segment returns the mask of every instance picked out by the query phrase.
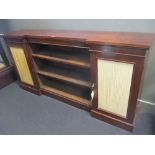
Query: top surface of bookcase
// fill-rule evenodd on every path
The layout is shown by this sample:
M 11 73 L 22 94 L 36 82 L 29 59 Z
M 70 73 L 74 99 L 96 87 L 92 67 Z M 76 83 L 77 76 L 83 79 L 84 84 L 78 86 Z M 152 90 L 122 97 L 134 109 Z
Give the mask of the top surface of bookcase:
M 22 37 L 26 36 L 28 37 L 47 38 L 68 39 L 70 39 L 82 41 L 89 43 L 101 44 L 112 45 L 126 46 L 142 48 L 148 48 L 151 46 L 153 38 L 153 34 L 149 33 L 128 32 L 108 32 L 90 31 L 77 31 L 59 30 L 19 30 L 21 31 L 17 31 L 8 33 L 5 34 L 5 37 Z

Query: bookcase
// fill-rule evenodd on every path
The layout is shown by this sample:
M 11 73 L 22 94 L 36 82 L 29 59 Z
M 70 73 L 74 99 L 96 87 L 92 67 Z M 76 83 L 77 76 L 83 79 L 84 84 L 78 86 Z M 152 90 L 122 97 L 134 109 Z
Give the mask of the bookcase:
M 88 48 L 71 47 L 67 46 L 56 45 L 34 44 L 30 44 L 31 52 L 32 52 L 32 56 L 35 68 L 39 80 L 40 86 L 40 88 L 46 92 L 50 92 L 59 95 L 63 96 L 71 100 L 74 100 L 85 106 L 89 107 L 91 98 L 90 94 L 91 90 L 90 71 L 90 54 L 88 50 Z
M 139 94 L 139 90 L 146 57 L 152 42 L 153 36 L 152 34 L 140 33 L 114 32 L 101 32 L 50 30 L 20 30 L 22 31 L 11 32 L 4 35 L 4 37 L 13 61 L 16 67 L 19 83 L 22 88 L 38 95 L 47 95 L 79 108 L 86 110 L 91 113 L 91 116 L 127 130 L 131 131 L 133 130 L 135 114 L 136 114 L 137 101 Z

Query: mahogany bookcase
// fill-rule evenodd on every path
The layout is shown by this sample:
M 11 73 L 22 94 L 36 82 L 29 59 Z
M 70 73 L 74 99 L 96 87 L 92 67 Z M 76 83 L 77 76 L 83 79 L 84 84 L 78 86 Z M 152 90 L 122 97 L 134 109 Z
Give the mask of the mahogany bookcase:
M 153 35 L 144 33 L 111 32 L 100 32 L 78 31 L 48 30 L 22 30 L 20 31 L 12 32 L 4 35 L 4 37 L 13 61 L 15 65 L 19 81 L 22 88 L 39 95 L 44 94 L 88 111 L 90 112 L 92 116 L 127 130 L 132 131 L 136 109 L 137 101 L 145 59 L 152 42 Z

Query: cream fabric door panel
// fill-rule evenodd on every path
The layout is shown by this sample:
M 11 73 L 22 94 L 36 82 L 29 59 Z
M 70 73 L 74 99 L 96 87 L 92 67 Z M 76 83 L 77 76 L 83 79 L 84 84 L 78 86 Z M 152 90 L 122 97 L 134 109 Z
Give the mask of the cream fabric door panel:
M 127 113 L 128 103 L 130 92 L 131 83 L 132 79 L 133 68 L 133 64 L 125 63 L 121 62 L 117 62 L 106 60 L 98 59 L 97 63 L 98 69 L 98 108 L 101 109 L 108 111 L 115 114 L 119 115 L 123 117 L 126 117 Z
M 21 81 L 28 84 L 33 85 L 34 85 L 31 74 L 29 68 L 24 52 L 23 48 L 15 47 L 10 47 L 10 48 L 14 61 L 19 74 Z

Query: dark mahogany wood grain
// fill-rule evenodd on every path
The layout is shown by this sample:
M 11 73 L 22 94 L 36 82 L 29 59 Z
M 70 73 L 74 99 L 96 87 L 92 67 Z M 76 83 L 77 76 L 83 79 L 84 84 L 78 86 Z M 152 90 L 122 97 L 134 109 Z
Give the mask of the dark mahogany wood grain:
M 141 79 L 142 74 L 144 66 L 144 60 L 145 58 L 146 57 L 133 54 L 123 54 L 119 52 L 118 51 L 117 53 L 118 49 L 115 49 L 109 48 L 109 51 L 105 50 L 101 51 L 92 51 L 91 58 L 91 64 L 92 70 L 91 71 L 92 82 L 94 85 L 94 92 L 95 94 L 92 102 L 93 102 L 92 106 L 91 115 L 95 117 L 108 122 L 111 120 L 111 123 L 120 127 L 130 130 L 132 129 L 131 126 L 133 126 L 133 123 L 135 115 L 139 90 Z M 134 64 L 131 86 L 130 90 L 130 94 L 128 104 L 127 116 L 126 118 L 118 116 L 118 115 L 108 112 L 104 110 L 99 110 L 98 107 L 98 79 L 97 75 L 98 75 L 97 65 L 97 61 L 98 59 L 109 60 L 113 61 L 129 63 Z M 133 49 L 134 52 L 137 50 Z M 97 76 L 92 76 L 95 75 Z
M 147 51 L 150 47 L 152 43 L 153 39 L 153 34 L 146 33 L 124 32 L 106 32 L 84 31 L 77 31 L 55 30 L 22 30 L 5 34 L 4 38 L 8 45 L 18 47 L 22 47 L 24 50 L 32 76 L 35 85 L 34 87 L 26 84 L 20 81 L 20 86 L 25 89 L 31 92 L 35 93 L 39 95 L 44 94 L 50 96 L 68 103 L 72 105 L 83 109 L 89 111 L 91 111 L 91 115 L 99 119 L 107 122 L 130 131 L 132 131 L 133 127 L 133 123 L 135 115 L 139 90 L 144 64 L 145 57 L 147 56 Z M 122 62 L 129 63 L 133 63 L 134 67 L 131 86 L 129 99 L 127 113 L 127 117 L 125 118 L 109 112 L 107 111 L 98 109 L 98 96 L 97 59 L 103 59 Z M 94 97 L 90 104 L 83 104 L 80 100 L 69 98 L 62 94 L 58 94 L 41 88 L 40 83 L 41 83 L 35 61 L 38 59 L 44 61 L 50 61 L 54 63 L 59 63 L 65 65 L 71 65 L 74 67 L 79 67 L 91 70 L 91 77 L 90 75 L 91 83 L 89 80 L 89 86 L 87 83 L 83 83 L 83 85 L 91 87 L 94 92 Z M 31 46 L 33 44 L 37 45 L 42 44 L 52 46 L 58 46 L 62 48 L 70 47 L 71 48 L 77 48 L 79 53 L 81 48 L 87 50 L 90 55 L 90 59 L 89 63 L 81 63 L 82 59 L 79 59 L 74 62 L 67 57 L 66 56 L 64 60 L 59 58 L 51 57 L 51 55 L 45 57 L 44 55 L 40 57 L 38 53 L 33 53 Z M 53 74 L 46 74 L 46 76 L 55 79 L 69 82 L 78 85 L 80 81 L 72 81 L 72 79 L 68 79 L 61 76 L 53 77 Z
M 91 115 L 96 118 L 106 122 L 114 125 L 118 127 L 120 127 L 129 131 L 132 132 L 133 128 L 133 124 L 131 123 L 129 123 L 125 121 L 118 119 L 115 117 L 111 117 L 110 115 L 106 115 L 106 114 L 97 110 L 91 110 Z
M 64 96 L 50 91 L 43 89 L 41 89 L 42 94 L 44 94 L 50 97 L 52 97 L 59 100 L 64 102 L 75 107 L 82 109 L 86 111 L 89 111 L 90 113 L 91 105 L 87 104 L 84 104 L 79 101 L 75 100 L 72 100 Z
M 27 36 L 30 38 L 37 38 L 35 37 L 42 38 L 50 38 L 70 40 L 84 41 L 88 43 L 103 44 L 110 45 L 125 46 L 143 48 L 148 48 L 151 46 L 153 38 L 153 34 L 147 33 L 126 32 L 112 32 L 86 31 L 76 31 L 58 30 L 22 30 L 20 31 L 11 32 L 6 34 L 5 33 L 5 37 L 20 37 Z
M 9 66 L 7 67 L 3 68 L 5 69 L 0 70 L 0 89 L 8 85 L 16 80 L 16 78 L 13 66 Z
M 28 67 L 29 67 L 33 82 L 34 82 L 34 86 L 30 86 L 33 87 L 35 88 L 33 89 L 39 89 L 40 87 L 39 88 L 39 83 L 37 78 L 36 76 L 37 72 L 36 74 L 33 63 L 31 58 L 30 57 L 30 53 L 29 48 L 25 42 L 17 42 L 15 38 L 15 42 L 12 40 L 11 42 L 7 40 L 6 39 L 8 47 L 7 48 L 10 55 L 12 59 L 13 63 L 15 67 L 15 70 L 18 80 L 21 82 L 19 83 L 23 83 L 20 78 L 19 73 L 18 75 L 18 70 L 15 64 L 15 62 L 13 58 L 13 56 L 10 50 L 10 47 L 15 47 L 22 48 L 24 51 L 25 56 L 28 63 Z
M 28 91 L 35 94 L 39 96 L 41 95 L 41 91 L 38 89 L 37 89 L 30 85 L 23 82 L 20 82 L 20 87 L 27 91 Z

